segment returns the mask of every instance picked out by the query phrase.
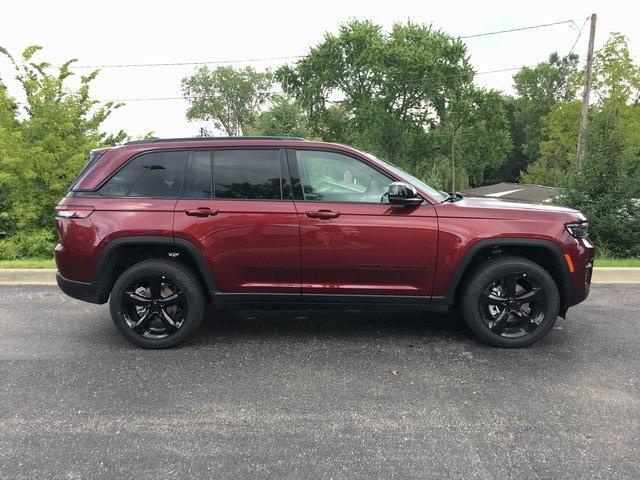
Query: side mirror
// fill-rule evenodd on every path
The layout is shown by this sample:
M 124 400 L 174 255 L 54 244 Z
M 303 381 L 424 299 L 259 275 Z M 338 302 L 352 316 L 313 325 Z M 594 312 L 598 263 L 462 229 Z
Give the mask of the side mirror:
M 415 188 L 412 186 L 403 182 L 392 182 L 388 188 L 388 195 L 389 203 L 394 206 L 398 206 L 411 207 L 420 205 L 423 201 L 423 200 L 418 194 Z

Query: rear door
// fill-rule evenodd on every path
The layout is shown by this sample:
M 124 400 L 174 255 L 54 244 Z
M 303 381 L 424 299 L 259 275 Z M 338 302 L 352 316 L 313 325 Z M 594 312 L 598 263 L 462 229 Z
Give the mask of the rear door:
M 298 217 L 301 230 L 302 294 L 334 294 L 390 296 L 417 296 L 426 301 L 431 294 L 436 261 L 438 228 L 435 210 L 428 202 L 413 208 L 392 207 L 385 196 L 389 184 L 396 180 L 363 159 L 337 152 L 312 149 L 289 150 Z
M 202 253 L 220 292 L 235 294 L 300 294 L 300 232 L 291 190 L 285 151 L 277 148 L 222 148 L 220 149 L 194 150 L 191 155 L 187 177 L 181 200 L 177 202 L 174 218 L 174 234 L 193 243 Z

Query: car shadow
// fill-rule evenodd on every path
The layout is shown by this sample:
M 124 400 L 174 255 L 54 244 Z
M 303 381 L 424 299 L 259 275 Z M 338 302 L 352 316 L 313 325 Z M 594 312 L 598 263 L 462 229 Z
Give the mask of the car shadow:
M 377 311 L 357 310 L 341 311 L 319 310 L 268 310 L 216 311 L 209 307 L 202 325 L 191 343 L 208 343 L 226 339 L 284 337 L 293 337 L 297 339 L 316 338 L 327 338 L 349 340 L 367 339 L 385 337 L 408 340 L 443 339 L 465 342 L 474 341 L 474 337 L 457 311 L 442 313 L 403 311 Z

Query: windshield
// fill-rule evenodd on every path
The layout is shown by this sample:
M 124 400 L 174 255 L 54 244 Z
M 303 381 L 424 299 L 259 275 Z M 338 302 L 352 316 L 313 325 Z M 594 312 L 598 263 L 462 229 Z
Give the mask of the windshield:
M 361 152 L 366 156 L 382 164 L 390 170 L 392 171 L 408 183 L 416 187 L 425 192 L 435 199 L 436 201 L 441 202 L 448 198 L 447 194 L 436 189 L 428 185 L 421 180 L 408 173 L 394 165 L 375 156 L 367 152 Z

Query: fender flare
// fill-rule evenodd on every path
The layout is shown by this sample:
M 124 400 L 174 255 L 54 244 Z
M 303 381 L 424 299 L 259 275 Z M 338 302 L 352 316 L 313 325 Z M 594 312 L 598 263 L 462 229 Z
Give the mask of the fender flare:
M 166 236 L 128 236 L 115 239 L 106 244 L 102 250 L 99 257 L 94 271 L 92 283 L 99 286 L 100 296 L 105 302 L 109 294 L 109 282 L 104 279 L 111 279 L 113 271 L 113 261 L 116 250 L 122 247 L 128 246 L 155 245 L 181 248 L 187 252 L 193 259 L 200 274 L 210 294 L 217 292 L 217 288 L 212 275 L 202 255 L 192 242 L 185 239 L 177 238 Z
M 542 248 L 552 253 L 556 259 L 560 268 L 561 280 L 564 293 L 563 306 L 560 310 L 564 310 L 573 291 L 573 285 L 571 275 L 565 260 L 563 252 L 559 245 L 549 240 L 515 237 L 503 237 L 499 238 L 491 238 L 481 240 L 475 243 L 467 250 L 452 277 L 447 288 L 446 296 L 448 305 L 452 305 L 455 300 L 455 294 L 458 287 L 471 262 L 477 253 L 485 248 L 514 246 L 521 247 L 533 247 Z

